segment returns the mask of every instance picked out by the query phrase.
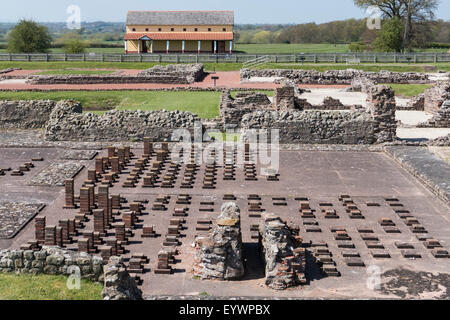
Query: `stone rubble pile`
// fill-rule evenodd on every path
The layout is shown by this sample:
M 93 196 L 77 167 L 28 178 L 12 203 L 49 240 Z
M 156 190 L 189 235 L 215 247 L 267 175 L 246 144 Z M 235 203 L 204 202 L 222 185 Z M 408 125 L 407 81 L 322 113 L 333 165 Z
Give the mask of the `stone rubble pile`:
M 301 247 L 301 239 L 294 236 L 290 228 L 279 217 L 269 213 L 263 214 L 264 223 L 261 227 L 260 234 L 262 235 L 261 240 L 262 255 L 265 263 L 265 282 L 268 287 L 278 290 L 283 290 L 297 285 L 306 283 L 305 272 L 306 274 L 306 258 L 305 249 Z
M 437 138 L 428 142 L 427 145 L 431 146 L 446 147 L 450 147 L 450 134 L 449 134 L 446 136 Z
M 288 79 L 298 84 L 350 84 L 354 78 L 366 78 L 378 83 L 412 83 L 410 82 L 420 83 L 429 81 L 429 76 L 425 74 L 412 72 L 403 73 L 386 71 L 376 72 L 368 72 L 354 69 L 340 70 L 332 70 L 323 72 L 319 72 L 315 70 L 269 69 L 263 69 L 259 70 L 253 69 L 242 69 L 240 73 L 241 81 L 245 82 L 253 77 L 282 78 Z
M 450 128 L 450 100 L 446 100 L 448 101 L 444 101 L 438 110 L 432 118 L 427 121 L 428 122 L 418 124 L 417 127 L 424 128 L 428 127 L 429 128 Z
M 142 300 L 142 291 L 137 287 L 136 282 L 129 274 L 127 271 L 122 258 L 115 256 L 111 256 L 108 263 L 103 267 L 104 273 L 104 286 L 102 294 L 104 300 Z
M 445 101 L 450 100 L 450 82 L 439 82 L 434 86 L 424 92 L 424 111 L 435 114 L 441 109 L 441 107 Z
M 195 251 L 193 273 L 202 279 L 233 280 L 241 278 L 244 274 L 244 270 L 242 252 L 242 238 L 240 220 L 240 209 L 235 203 L 231 202 L 222 204 L 221 213 L 218 218 L 214 230 L 207 236 L 195 238 Z

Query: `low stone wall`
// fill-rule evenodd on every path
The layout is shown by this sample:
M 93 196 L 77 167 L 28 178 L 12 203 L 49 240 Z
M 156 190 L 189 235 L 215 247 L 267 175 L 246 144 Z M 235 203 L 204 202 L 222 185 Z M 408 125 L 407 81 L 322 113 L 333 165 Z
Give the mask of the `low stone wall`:
M 393 90 L 385 86 L 376 86 L 371 88 L 368 98 L 369 109 L 354 108 L 356 110 L 346 111 L 308 110 L 302 111 L 291 110 L 287 111 L 276 111 L 258 110 L 243 116 L 240 127 L 244 130 L 251 129 L 279 129 L 280 143 L 305 143 L 328 144 L 368 144 L 389 142 L 395 140 L 397 124 L 395 118 L 395 99 Z
M 327 111 L 310 110 L 306 111 L 257 111 L 243 116 L 241 126 L 242 130 L 251 129 L 279 129 L 279 135 L 280 143 L 303 143 L 307 144 L 311 143 L 322 144 L 371 144 L 377 142 L 374 134 L 375 124 L 370 114 L 364 111 Z
M 56 105 L 56 101 L 46 100 L 31 100 L 29 101 L 0 101 L 0 128 L 30 129 L 41 128 L 45 126 L 50 117 L 52 111 Z
M 242 69 L 240 73 L 241 81 L 244 82 L 248 81 L 251 77 L 267 77 L 286 78 L 298 84 L 351 84 L 353 79 L 358 78 L 366 78 L 376 82 L 377 83 L 418 83 L 429 82 L 429 78 L 426 74 L 410 72 L 406 73 L 402 73 L 386 71 L 376 72 L 369 72 L 351 69 L 343 70 L 332 70 L 323 72 L 319 72 L 314 70 L 272 69 L 259 70 L 249 69 Z
M 411 99 L 407 104 L 405 108 L 399 108 L 399 110 L 403 110 L 420 111 L 424 111 L 425 105 L 425 94 L 419 94 Z
M 28 77 L 28 83 L 33 84 L 125 84 L 129 83 L 133 84 L 138 83 L 149 83 L 172 84 L 191 84 L 197 81 L 201 81 L 205 75 L 202 64 L 196 64 L 194 65 L 179 65 L 157 66 L 143 71 L 136 75 L 124 75 L 120 74 L 104 75 L 32 75 Z
M 424 92 L 424 111 L 429 112 L 435 114 L 440 110 L 442 105 L 446 100 L 450 100 L 450 82 L 439 82 L 433 87 L 429 89 Z
M 268 109 L 272 108 L 271 102 L 265 94 L 252 92 L 238 93 L 234 99 L 229 90 L 224 90 L 221 95 L 219 105 L 221 121 L 226 124 L 232 124 L 237 125 L 241 122 L 242 118 L 245 114 L 253 112 L 259 109 Z
M 187 83 L 192 83 L 202 81 L 205 76 L 204 68 L 203 64 L 171 64 L 173 65 L 159 66 L 160 65 L 145 70 L 137 75 L 144 76 L 150 76 L 155 75 L 164 76 L 169 75 L 186 78 Z
M 450 100 L 447 100 L 442 104 L 437 112 L 433 117 L 426 122 L 425 123 L 421 123 L 416 127 L 425 128 L 450 128 Z
M 45 128 L 45 139 L 51 141 L 124 141 L 137 140 L 142 141 L 144 137 L 151 137 L 153 141 L 170 141 L 174 129 L 186 129 L 193 133 L 195 121 L 199 118 L 192 113 L 176 111 L 119 111 L 115 110 L 107 112 L 103 115 L 98 115 L 90 113 L 81 113 L 80 107 L 79 103 L 74 102 L 70 103 L 60 103 L 58 107 L 54 109 Z
M 103 281 L 103 267 L 104 263 L 102 257 L 92 256 L 85 253 L 66 250 L 58 247 L 50 247 L 44 246 L 41 250 L 37 251 L 29 250 L 4 250 L 0 251 L 0 273 L 9 272 L 29 274 L 71 275 L 74 271 L 70 267 L 74 266 L 79 268 L 81 278 L 96 281 Z
M 17 70 L 21 70 L 21 68 L 6 68 L 8 69 L 4 69 L 0 70 L 0 74 L 6 74 Z

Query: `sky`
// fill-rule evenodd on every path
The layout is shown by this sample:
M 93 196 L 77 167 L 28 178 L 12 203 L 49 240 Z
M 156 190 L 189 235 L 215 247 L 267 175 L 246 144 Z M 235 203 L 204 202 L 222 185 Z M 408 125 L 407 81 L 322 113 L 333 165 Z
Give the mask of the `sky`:
M 127 10 L 235 10 L 235 24 L 253 24 L 260 23 L 281 24 L 314 22 L 318 23 L 351 18 L 363 18 L 367 16 L 364 10 L 357 8 L 352 0 L 211 0 L 128 0 L 124 1 L 118 0 L 18 0 L 10 1 L 0 0 L 0 22 L 16 22 L 22 18 L 32 19 L 38 22 L 65 22 L 71 16 L 67 12 L 69 5 L 77 5 L 81 11 L 81 20 L 89 22 L 96 21 L 125 22 Z M 436 13 L 438 18 L 450 21 L 450 0 L 441 0 L 440 8 Z

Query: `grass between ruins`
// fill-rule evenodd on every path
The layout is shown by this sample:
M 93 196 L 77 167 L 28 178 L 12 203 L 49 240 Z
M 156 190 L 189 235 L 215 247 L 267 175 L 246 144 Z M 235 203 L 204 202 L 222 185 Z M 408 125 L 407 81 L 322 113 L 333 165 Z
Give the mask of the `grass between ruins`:
M 34 275 L 0 274 L 0 300 L 102 300 L 101 294 L 103 287 L 101 283 L 97 283 L 85 280 L 81 280 L 80 290 L 68 290 L 66 283 L 68 278 L 64 276 L 42 275 Z
M 180 91 L 176 92 L 164 91 L 62 91 L 40 92 L 23 91 L 21 92 L 5 92 L 0 92 L 0 100 L 62 100 L 71 99 L 82 102 L 83 111 L 101 114 L 111 109 L 124 110 L 171 110 L 189 111 L 196 114 L 203 119 L 211 119 L 219 116 L 219 108 L 220 92 L 212 92 L 206 91 L 198 92 Z M 261 91 L 270 96 L 274 95 L 273 91 Z M 236 96 L 236 91 L 231 94 Z
M 430 68 L 442 71 L 450 71 L 450 63 L 410 64 L 371 64 L 349 65 L 342 63 L 335 64 L 331 63 L 321 64 L 323 63 L 315 64 L 287 63 L 268 63 L 258 67 L 261 69 L 271 69 L 275 68 L 282 69 L 293 69 L 316 70 L 321 72 L 329 70 L 343 70 L 351 68 L 360 70 L 377 72 L 384 70 L 399 72 L 429 72 Z M 114 70 L 123 69 L 136 69 L 140 70 L 150 68 L 156 65 L 166 65 L 170 63 L 166 63 L 112 62 L 14 62 L 4 61 L 0 63 L 0 69 L 15 68 L 21 68 L 25 70 L 30 70 L 53 71 L 60 75 L 62 71 L 55 70 L 63 70 L 71 68 L 98 69 L 110 69 Z M 238 71 L 244 66 L 240 63 L 204 63 L 206 72 L 217 71 Z
M 431 88 L 434 85 L 428 84 L 385 84 L 388 86 L 392 87 L 398 97 L 403 97 L 410 98 L 422 93 L 427 89 Z

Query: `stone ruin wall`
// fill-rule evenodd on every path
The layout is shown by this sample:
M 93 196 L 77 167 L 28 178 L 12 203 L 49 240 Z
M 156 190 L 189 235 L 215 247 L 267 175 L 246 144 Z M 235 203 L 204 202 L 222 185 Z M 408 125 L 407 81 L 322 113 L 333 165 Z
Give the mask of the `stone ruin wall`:
M 56 101 L 46 100 L 32 100 L 30 101 L 0 101 L 0 128 L 8 129 L 12 128 L 17 129 L 30 129 L 43 128 L 48 121 L 52 112 L 56 105 Z
M 104 288 L 102 294 L 104 300 L 138 300 L 142 299 L 142 294 L 141 290 L 137 288 L 135 280 L 131 278 L 125 267 L 122 259 L 114 256 L 110 258 L 107 264 L 104 263 L 103 258 L 82 252 L 78 252 L 64 249 L 54 246 L 44 246 L 39 250 L 0 250 L 0 273 L 31 274 L 35 275 L 39 274 L 71 276 L 76 273 L 74 267 L 77 267 L 81 278 L 104 283 Z
M 261 255 L 264 262 L 265 270 L 265 284 L 269 287 L 276 290 L 284 290 L 291 287 L 306 283 L 306 250 L 301 248 L 302 240 L 299 236 L 295 236 L 290 228 L 279 217 L 269 213 L 267 213 L 262 216 L 264 222 L 260 229 L 260 243 Z
M 50 115 L 49 120 L 45 128 L 45 139 L 51 141 L 122 141 L 137 140 L 142 141 L 144 137 L 151 137 L 153 141 L 170 141 L 174 129 L 184 129 L 189 131 L 192 136 L 195 123 L 198 119 L 196 115 L 188 112 L 172 111 L 121 111 L 113 110 L 102 115 L 98 115 L 90 113 L 81 113 L 81 106 L 78 102 L 68 101 L 60 101 L 57 106 Z
M 175 84 L 191 84 L 198 81 L 201 81 L 205 75 L 203 64 L 181 64 L 177 65 L 157 66 L 143 71 L 136 75 L 123 75 L 119 74 L 105 75 L 32 75 L 27 77 L 28 83 L 33 84 L 114 84 L 137 83 L 152 83 Z
M 216 225 L 213 231 L 209 235 L 196 238 L 195 243 L 195 252 L 193 270 L 193 274 L 203 279 L 230 280 L 236 280 L 244 276 L 244 270 L 242 252 L 242 238 L 240 220 L 240 209 L 235 203 L 230 202 L 222 204 L 221 213 L 216 221 Z
M 283 108 L 286 110 L 259 110 L 246 114 L 242 117 L 241 126 L 242 130 L 255 129 L 279 129 L 279 135 L 280 143 L 305 143 L 328 144 L 368 144 L 389 142 L 394 140 L 396 136 L 395 103 L 394 91 L 388 87 L 380 86 L 371 87 L 368 102 L 369 108 L 366 110 L 359 108 L 350 111 L 344 110 L 337 111 L 315 110 L 296 110 L 296 104 L 282 104 L 279 109 Z M 332 105 L 337 102 L 332 99 L 328 99 Z M 283 90 L 283 94 L 289 91 Z
M 332 70 L 323 72 L 319 72 L 314 70 L 270 69 L 257 70 L 251 69 L 241 69 L 240 76 L 243 83 L 254 77 L 259 77 L 282 78 L 290 80 L 297 84 L 351 84 L 353 79 L 358 78 L 364 78 L 369 79 L 377 83 L 429 83 L 429 76 L 425 74 L 412 72 L 404 73 L 386 71 L 378 72 L 369 72 L 351 69 L 343 70 Z

